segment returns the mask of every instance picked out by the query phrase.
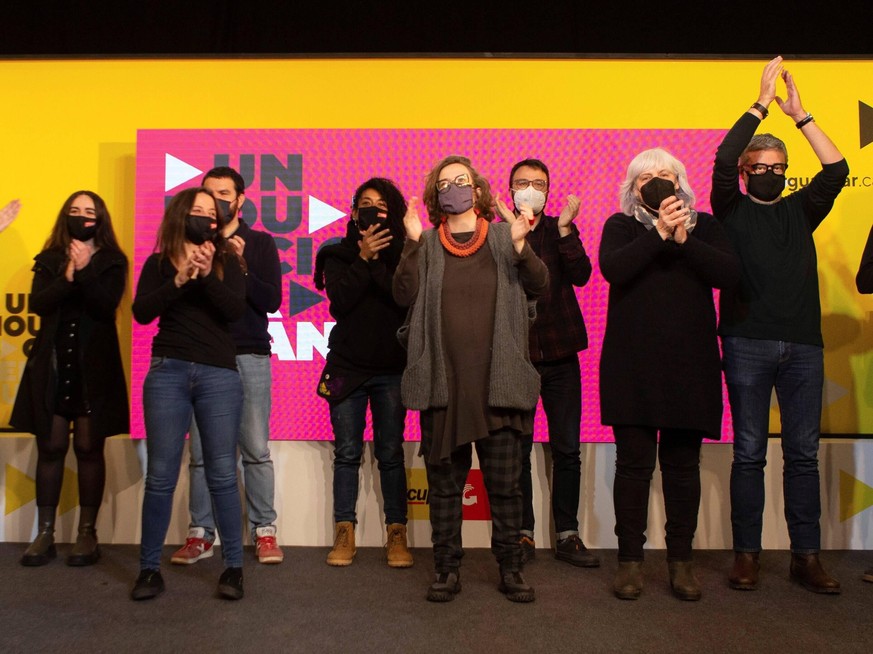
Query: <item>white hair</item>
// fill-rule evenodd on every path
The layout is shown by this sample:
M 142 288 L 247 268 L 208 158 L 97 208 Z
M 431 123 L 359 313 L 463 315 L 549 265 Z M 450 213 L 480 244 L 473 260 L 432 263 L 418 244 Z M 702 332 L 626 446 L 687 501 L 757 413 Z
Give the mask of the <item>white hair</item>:
M 683 194 L 683 199 L 688 208 L 694 208 L 695 195 L 689 184 L 685 167 L 682 163 L 671 154 L 662 148 L 653 148 L 644 151 L 635 156 L 628 166 L 626 178 L 620 187 L 620 202 L 622 212 L 628 215 L 634 215 L 634 209 L 641 203 L 636 193 L 636 180 L 644 172 L 653 168 L 668 170 L 676 175 L 679 186 L 679 193 Z

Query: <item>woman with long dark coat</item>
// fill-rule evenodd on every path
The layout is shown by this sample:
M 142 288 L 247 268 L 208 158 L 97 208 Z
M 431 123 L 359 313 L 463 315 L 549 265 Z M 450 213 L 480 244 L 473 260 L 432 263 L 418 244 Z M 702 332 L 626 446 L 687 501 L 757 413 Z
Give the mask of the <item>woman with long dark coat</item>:
M 38 534 L 20 561 L 25 566 L 42 566 L 55 557 L 54 526 L 64 473 L 64 460 L 69 447 L 71 424 L 77 465 L 80 512 L 77 540 L 66 561 L 71 566 L 93 565 L 100 556 L 96 533 L 96 521 L 105 485 L 104 441 L 107 436 L 129 432 L 129 411 L 127 391 L 117 333 L 115 315 L 126 286 L 128 263 L 116 240 L 107 206 L 96 192 L 78 191 L 65 200 L 42 252 L 36 256 L 29 308 L 41 317 L 41 325 L 27 362 L 10 421 L 18 429 L 35 434 L 37 445 L 36 495 L 38 516 Z
M 610 285 L 607 320 L 600 369 L 601 423 L 613 427 L 617 451 L 614 497 L 619 566 L 613 590 L 620 599 L 637 599 L 642 589 L 642 566 L 650 482 L 657 457 L 660 461 L 666 516 L 666 541 L 672 593 L 683 600 L 698 600 L 702 593 L 691 568 L 692 540 L 696 530 L 700 496 L 700 449 L 703 438 L 719 439 L 722 415 L 721 364 L 716 332 L 716 317 L 712 289 L 730 287 L 739 279 L 739 264 L 719 223 L 708 214 L 696 212 L 684 165 L 667 152 L 658 148 L 642 152 L 631 161 L 621 191 L 622 212 L 611 216 L 604 225 L 599 255 L 600 269 Z

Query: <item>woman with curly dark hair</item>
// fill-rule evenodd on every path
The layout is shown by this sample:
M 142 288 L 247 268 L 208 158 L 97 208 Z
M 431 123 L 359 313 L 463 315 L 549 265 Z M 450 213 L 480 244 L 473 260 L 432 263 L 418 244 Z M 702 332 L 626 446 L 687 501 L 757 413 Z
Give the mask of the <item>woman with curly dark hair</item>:
M 29 356 L 10 420 L 14 427 L 35 434 L 38 452 L 36 483 L 39 532 L 20 560 L 24 566 L 42 566 L 55 557 L 54 526 L 72 425 L 73 445 L 77 460 L 80 509 L 78 536 L 66 562 L 71 566 L 93 565 L 101 556 L 96 535 L 96 519 L 103 495 L 105 482 L 104 438 L 129 431 L 129 406 L 117 332 L 115 315 L 126 286 L 128 263 L 116 240 L 107 206 L 96 192 L 76 191 L 64 202 L 42 252 L 36 256 L 30 306 L 41 318 L 41 326 Z
M 533 602 L 535 593 L 522 577 L 520 535 L 522 515 L 520 434 L 530 433 L 540 386 L 539 375 L 528 358 L 528 329 L 535 316 L 535 298 L 548 289 L 548 271 L 525 240 L 533 218 L 528 206 L 514 222 L 492 224 L 493 202 L 489 185 L 466 157 L 452 156 L 441 160 L 427 175 L 423 197 L 433 228 L 424 232 L 413 200 L 404 219 L 406 242 L 394 280 L 394 297 L 401 306 L 412 306 L 408 331 L 408 365 L 401 380 L 404 406 L 420 411 L 422 437 L 421 452 L 426 464 L 436 577 L 427 594 L 428 601 L 449 602 L 460 590 L 462 501 L 474 442 L 492 510 L 492 550 L 500 566 L 499 590 L 514 602 Z
M 413 558 L 407 547 L 406 477 L 403 444 L 406 411 L 401 402 L 400 383 L 407 356 L 395 336 L 407 313 L 393 301 L 391 293 L 392 281 L 403 244 L 403 219 L 407 206 L 402 194 L 393 182 L 384 178 L 372 178 L 359 186 L 354 195 L 346 235 L 339 244 L 323 247 L 316 257 L 315 287 L 328 293 L 331 314 L 337 321 L 330 334 L 330 349 L 317 392 L 329 402 L 335 449 L 333 491 L 335 531 L 333 547 L 327 557 L 328 566 L 345 566 L 351 564 L 356 553 L 355 534 L 358 482 L 367 404 L 372 414 L 374 451 L 379 467 L 387 533 L 386 552 L 388 566 L 401 568 L 412 566 Z

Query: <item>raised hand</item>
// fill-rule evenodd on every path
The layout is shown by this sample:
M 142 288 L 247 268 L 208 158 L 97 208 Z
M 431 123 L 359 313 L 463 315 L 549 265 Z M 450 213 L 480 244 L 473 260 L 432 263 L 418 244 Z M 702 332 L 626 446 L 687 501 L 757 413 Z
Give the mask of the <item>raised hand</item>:
M 416 241 L 420 239 L 423 230 L 422 223 L 417 210 L 418 196 L 412 196 L 408 204 L 408 208 L 403 220 L 404 227 L 406 232 L 406 237 L 411 240 Z
M 530 207 L 526 204 L 522 204 L 518 207 L 519 213 L 518 219 L 511 223 L 511 237 L 515 248 L 518 253 L 521 253 L 525 244 L 527 235 L 531 230 L 532 224 L 535 218 Z
M 197 271 L 195 276 L 206 277 L 211 273 L 215 249 L 214 244 L 210 241 L 206 241 L 196 248 L 192 255 L 192 262 Z
M 782 71 L 782 66 L 783 58 L 779 56 L 768 62 L 763 71 L 760 84 L 759 96 L 757 102 L 765 107 L 769 107 L 776 95 L 776 83 Z
M 508 223 L 513 223 L 516 219 L 514 212 L 510 210 L 508 206 L 498 195 L 494 194 L 493 196 L 494 200 L 494 207 L 497 213 Z
M 362 234 L 362 239 L 358 241 L 360 252 L 360 257 L 366 261 L 378 259 L 378 252 L 389 245 L 393 237 L 388 228 L 383 228 L 378 224 L 372 224 Z
M 573 194 L 567 195 L 567 201 L 558 218 L 558 225 L 561 236 L 567 236 L 570 232 L 570 225 L 578 215 L 581 203 L 579 198 Z
M 11 201 L 0 210 L 0 232 L 10 225 L 17 216 L 21 207 L 19 199 L 16 199 Z
M 84 243 L 76 239 L 72 239 L 68 251 L 68 255 L 74 266 L 74 270 L 78 271 L 83 269 L 90 263 L 92 252 L 90 248 Z
M 789 71 L 783 69 L 782 76 L 786 86 L 787 96 L 784 100 L 778 96 L 774 98 L 782 111 L 796 122 L 802 120 L 807 114 L 802 105 L 800 97 L 793 77 Z
M 237 256 L 242 257 L 245 247 L 245 242 L 240 236 L 236 235 L 227 240 L 227 241 L 231 249 Z
M 675 196 L 671 196 L 663 200 L 659 208 L 659 219 L 655 222 L 655 226 L 663 240 L 666 240 L 672 236 L 673 240 L 680 244 L 684 243 L 687 237 L 687 233 L 684 227 L 685 222 L 690 214 L 690 209 L 684 206 L 684 203 Z

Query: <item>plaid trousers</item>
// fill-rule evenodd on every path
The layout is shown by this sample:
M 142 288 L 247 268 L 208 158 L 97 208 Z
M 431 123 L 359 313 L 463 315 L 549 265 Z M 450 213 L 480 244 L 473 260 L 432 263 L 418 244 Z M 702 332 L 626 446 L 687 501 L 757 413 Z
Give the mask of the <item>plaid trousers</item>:
M 492 521 L 491 549 L 502 570 L 515 571 L 521 569 L 521 551 L 519 539 L 522 517 L 522 497 L 520 484 L 521 462 L 521 439 L 513 430 L 502 430 L 475 441 L 476 448 L 491 509 Z M 444 459 L 437 464 L 425 463 L 429 489 L 428 496 L 436 572 L 456 571 L 459 567 L 463 553 L 461 533 L 463 510 L 462 504 L 465 484 L 472 461 L 472 444 L 466 444 L 453 451 L 449 459 Z M 431 434 L 422 433 L 422 451 L 426 461 L 431 442 Z

